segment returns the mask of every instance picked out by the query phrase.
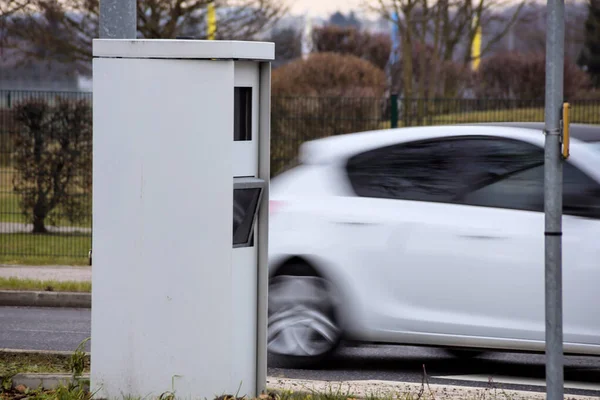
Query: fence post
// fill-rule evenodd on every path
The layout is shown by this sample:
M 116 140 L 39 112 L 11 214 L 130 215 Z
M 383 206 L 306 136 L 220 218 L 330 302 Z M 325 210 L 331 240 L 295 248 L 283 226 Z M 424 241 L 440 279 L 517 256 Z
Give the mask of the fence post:
M 11 92 L 9 91 L 7 94 L 7 108 L 11 108 L 12 106 Z
M 392 129 L 398 127 L 398 95 L 396 94 L 391 94 L 390 99 L 390 105 L 391 109 L 390 118 L 390 124 Z

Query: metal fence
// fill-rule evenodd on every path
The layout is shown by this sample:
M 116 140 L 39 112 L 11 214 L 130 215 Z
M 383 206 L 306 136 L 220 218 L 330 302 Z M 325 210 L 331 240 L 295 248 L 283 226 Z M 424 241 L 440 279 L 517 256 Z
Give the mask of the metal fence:
M 91 93 L 69 92 L 0 92 L 0 263 L 55 264 L 85 263 L 91 244 L 91 155 L 92 144 Z
M 0 91 L 0 263 L 55 264 L 85 264 L 91 245 L 91 162 L 85 156 L 91 157 L 91 116 L 92 92 L 30 92 Z M 470 99 L 400 99 L 393 96 L 389 98 L 274 97 L 272 101 L 271 152 L 271 169 L 275 175 L 295 159 L 300 145 L 307 140 L 347 133 L 406 126 L 491 122 L 542 122 L 544 118 L 544 100 Z M 79 137 L 71 152 L 79 153 L 79 158 L 71 162 L 74 169 L 66 196 L 51 209 L 40 228 L 39 218 L 34 211 L 45 191 L 52 192 L 52 179 L 56 180 L 57 168 L 66 168 L 56 158 L 62 141 L 57 125 L 71 130 L 66 139 L 73 141 L 79 129 L 86 129 L 90 123 L 89 136 Z M 576 123 L 600 124 L 600 101 L 570 101 L 572 108 L 571 120 Z M 76 104 L 89 108 L 89 115 L 68 111 L 56 125 L 49 122 L 57 109 L 66 103 L 74 106 L 68 110 L 76 110 Z M 36 118 L 45 126 L 36 126 Z M 46 112 L 44 119 L 39 116 L 41 111 Z M 85 119 L 85 123 L 77 124 L 78 119 Z

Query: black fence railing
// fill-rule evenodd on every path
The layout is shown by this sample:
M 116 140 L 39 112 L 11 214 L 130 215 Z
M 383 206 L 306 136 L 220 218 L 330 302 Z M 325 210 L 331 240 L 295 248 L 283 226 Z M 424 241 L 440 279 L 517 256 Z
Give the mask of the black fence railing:
M 0 263 L 55 264 L 87 264 L 91 241 L 91 145 L 92 133 L 91 124 L 92 92 L 30 92 L 0 91 Z M 271 153 L 271 170 L 275 175 L 294 160 L 301 144 L 309 140 L 335 135 L 396 127 L 487 122 L 542 122 L 544 118 L 544 100 L 480 99 L 403 99 L 393 96 L 389 98 L 279 97 L 272 98 Z M 571 122 L 600 124 L 600 101 L 582 100 L 571 100 Z M 67 163 L 71 170 L 70 175 L 59 174 L 57 165 Z M 75 158 L 66 159 L 66 154 L 78 154 Z M 53 186 L 66 181 L 64 187 Z
M 0 263 L 55 264 L 85 263 L 91 246 L 92 142 L 92 93 L 68 92 L 16 92 L 0 91 Z

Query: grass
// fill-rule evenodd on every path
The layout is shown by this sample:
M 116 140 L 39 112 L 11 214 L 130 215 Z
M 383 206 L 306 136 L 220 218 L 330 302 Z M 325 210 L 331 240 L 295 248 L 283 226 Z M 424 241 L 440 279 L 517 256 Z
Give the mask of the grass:
M 28 222 L 23 214 L 21 213 L 20 209 L 18 196 L 12 193 L 5 191 L 0 185 L 0 222 L 17 223 L 26 223 Z
M 73 233 L 61 233 L 47 234 L 15 233 L 0 233 L 0 263 L 13 265 L 17 264 L 24 265 L 89 265 L 88 254 L 91 247 L 91 234 Z M 21 212 L 18 195 L 13 193 L 11 184 L 14 171 L 9 168 L 0 168 L 0 223 L 28 223 Z M 89 221 L 79 224 L 73 224 L 63 217 L 57 217 L 56 221 L 48 220 L 47 224 L 56 226 L 85 227 L 89 228 L 91 225 Z M 12 227 L 0 227 L 0 232 L 10 231 Z
M 5 264 L 40 265 L 89 265 L 88 253 L 91 248 L 91 235 L 75 234 L 42 234 L 20 233 L 8 233 L 6 234 L 0 234 L 0 263 Z
M 530 108 L 506 109 L 456 113 L 433 115 L 426 115 L 424 121 L 426 125 L 455 124 L 497 122 L 544 122 L 544 107 L 532 107 Z M 597 105 L 576 105 L 571 105 L 571 123 L 578 123 L 600 124 L 600 118 Z M 386 129 L 390 128 L 390 121 L 386 121 L 382 123 L 381 129 Z M 400 113 L 398 123 L 399 127 L 403 127 L 402 113 Z M 413 123 L 416 123 L 416 118 L 413 118 Z
M 2 167 L 0 170 L 0 222 L 17 223 L 30 223 L 23 214 L 19 203 L 20 201 L 19 195 L 14 192 L 12 184 L 13 177 L 15 173 L 13 169 L 9 167 Z M 91 218 L 78 222 L 70 222 L 67 217 L 63 215 L 57 215 L 52 219 L 47 219 L 47 225 L 66 227 L 91 228 Z M 91 211 L 91 198 L 90 196 L 88 207 Z
M 90 356 L 84 350 L 89 338 L 81 342 L 73 354 L 55 354 L 28 352 L 0 351 L 0 400 L 18 400 L 22 399 L 37 400 L 92 400 L 93 394 L 88 391 L 89 380 L 82 379 L 82 374 L 90 372 Z M 53 390 L 47 390 L 43 388 L 28 388 L 21 385 L 15 386 L 12 379 L 18 373 L 69 373 L 73 379 L 67 384 L 63 384 Z
M 0 351 L 0 376 L 5 376 L 18 373 L 71 373 L 70 365 L 73 355 L 69 354 L 40 353 L 26 352 L 8 352 Z M 89 372 L 89 357 L 87 357 L 87 362 L 84 368 L 84 372 Z
M 23 279 L 12 277 L 7 278 L 3 277 L 0 277 L 0 290 L 12 290 L 35 291 L 66 292 L 74 292 L 87 293 L 91 292 L 91 282 L 87 281 L 65 281 L 45 280 Z

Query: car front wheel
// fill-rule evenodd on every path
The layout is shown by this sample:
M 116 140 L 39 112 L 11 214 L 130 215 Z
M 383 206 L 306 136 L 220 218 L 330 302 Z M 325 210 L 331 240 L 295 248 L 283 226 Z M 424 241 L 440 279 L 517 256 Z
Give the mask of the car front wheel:
M 335 298 L 331 284 L 325 279 L 315 276 L 306 276 L 281 274 L 271 278 L 269 286 L 268 348 L 268 352 L 275 358 L 277 363 L 290 367 L 308 366 L 322 360 L 333 352 L 339 344 L 341 336 L 341 330 L 336 320 L 335 309 Z

